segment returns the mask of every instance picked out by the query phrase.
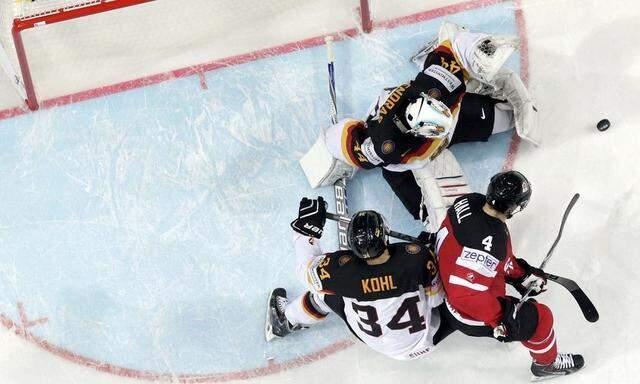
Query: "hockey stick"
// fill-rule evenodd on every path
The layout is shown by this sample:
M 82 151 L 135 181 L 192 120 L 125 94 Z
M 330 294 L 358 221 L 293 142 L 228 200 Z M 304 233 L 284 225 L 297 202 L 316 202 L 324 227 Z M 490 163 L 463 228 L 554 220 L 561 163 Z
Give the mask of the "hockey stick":
M 549 280 L 561 285 L 569 291 L 579 306 L 586 320 L 590 322 L 596 322 L 599 318 L 599 314 L 593 303 L 575 281 L 559 276 L 548 273 L 545 273 L 545 277 Z
M 579 198 L 580 197 L 579 193 L 575 193 L 565 210 L 557 237 L 549 250 L 546 256 L 543 260 L 539 268 L 543 270 L 552 255 L 555 249 L 561 238 L 566 221 L 571 210 Z M 534 287 L 530 285 L 525 293 L 517 304 L 514 310 L 513 317 L 515 320 L 517 312 L 525 301 L 527 301 Z
M 410 242 L 426 245 L 424 242 L 415 237 L 409 235 L 394 231 L 389 231 L 389 236 L 392 237 Z M 327 212 L 326 216 L 328 219 L 344 223 L 347 227 L 351 220 L 350 218 Z
M 337 106 L 335 85 L 334 70 L 333 37 L 327 36 L 325 40 L 327 51 L 328 78 L 330 97 L 330 116 L 333 124 L 337 124 Z M 341 219 L 348 219 L 348 211 L 346 197 L 346 178 L 341 178 L 334 183 L 334 191 L 336 211 L 338 215 Z M 347 236 L 347 232 L 348 220 L 345 224 L 344 220 L 337 220 L 339 249 L 344 250 L 348 249 Z

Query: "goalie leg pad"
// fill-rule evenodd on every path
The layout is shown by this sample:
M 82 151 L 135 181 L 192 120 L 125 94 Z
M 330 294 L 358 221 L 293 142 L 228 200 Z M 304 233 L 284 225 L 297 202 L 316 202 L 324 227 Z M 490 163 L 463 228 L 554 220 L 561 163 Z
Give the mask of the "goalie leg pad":
M 452 41 L 457 33 L 461 31 L 467 31 L 467 27 L 458 25 L 451 22 L 446 21 L 439 28 L 438 36 L 429 41 L 417 52 L 411 56 L 410 60 L 417 66 L 420 71 L 424 70 L 426 58 L 432 52 L 440 45 L 447 40 Z
M 433 233 L 437 232 L 442 222 L 446 216 L 447 209 L 452 205 L 456 198 L 471 192 L 466 179 L 462 170 L 454 155 L 446 148 L 436 159 L 424 167 L 413 171 L 416 181 L 422 192 L 422 201 L 426 208 L 429 218 L 425 223 L 426 230 Z
M 348 164 L 342 150 L 341 139 L 344 124 L 339 123 L 320 133 L 316 141 L 308 151 L 300 158 L 299 162 L 311 187 L 314 188 L 332 185 L 338 180 L 342 178 L 350 179 L 356 173 L 356 168 Z
M 517 134 L 523 139 L 528 141 L 537 147 L 541 141 L 542 137 L 542 133 L 537 120 L 537 111 L 532 97 L 520 78 L 516 73 L 509 69 L 502 68 L 493 80 L 493 84 L 495 88 L 494 92 L 492 96 L 499 99 L 507 100 L 513 109 Z

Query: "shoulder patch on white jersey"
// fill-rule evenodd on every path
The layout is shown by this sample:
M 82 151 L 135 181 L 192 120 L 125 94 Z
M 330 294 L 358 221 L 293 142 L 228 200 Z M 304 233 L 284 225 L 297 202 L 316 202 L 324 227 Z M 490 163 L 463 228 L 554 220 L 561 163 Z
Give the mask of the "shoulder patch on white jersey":
M 436 79 L 445 86 L 448 91 L 451 92 L 462 84 L 461 80 L 449 71 L 440 65 L 433 64 L 423 71 L 424 73 Z
M 499 260 L 490 254 L 486 252 L 468 247 L 464 247 L 461 253 L 456 260 L 456 264 L 472 270 L 484 276 L 492 278 L 496 276 L 497 272 L 497 267 L 499 263 Z

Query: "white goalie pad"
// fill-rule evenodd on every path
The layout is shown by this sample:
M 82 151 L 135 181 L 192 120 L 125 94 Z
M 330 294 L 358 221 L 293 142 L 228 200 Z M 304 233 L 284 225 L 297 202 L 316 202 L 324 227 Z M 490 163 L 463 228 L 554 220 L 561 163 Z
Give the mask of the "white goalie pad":
M 341 178 L 345 178 L 350 179 L 355 173 L 357 169 L 342 161 L 335 159 L 329 150 L 326 144 L 324 132 L 321 132 L 317 139 L 307 153 L 300 158 L 299 162 L 311 187 L 315 188 L 332 185 Z
M 516 73 L 509 69 L 503 68 L 498 72 L 493 81 L 494 90 L 492 97 L 508 101 L 513 108 L 514 112 L 516 129 L 518 136 L 536 146 L 538 146 L 542 140 L 542 132 L 538 122 L 537 110 L 532 97 L 520 78 Z
M 414 177 L 422 192 L 422 202 L 425 206 L 428 214 L 428 220 L 423 222 L 427 231 L 433 233 L 437 232 L 439 228 L 446 216 L 447 209 L 452 205 L 456 198 L 471 192 L 466 179 L 462 170 L 454 155 L 446 148 L 438 157 L 426 166 L 417 170 L 413 170 Z
M 468 32 L 468 28 L 465 26 L 461 26 L 456 24 L 452 22 L 446 21 L 440 27 L 438 33 L 438 43 L 441 44 L 445 41 L 450 40 L 448 41 L 453 41 L 458 33 L 462 31 Z
M 424 68 L 424 65 L 427 55 L 444 42 L 448 40 L 452 41 L 457 33 L 461 31 L 467 31 L 467 27 L 458 25 L 447 21 L 442 24 L 439 29 L 438 35 L 426 43 L 418 52 L 413 55 L 410 59 L 418 68 L 421 72 Z

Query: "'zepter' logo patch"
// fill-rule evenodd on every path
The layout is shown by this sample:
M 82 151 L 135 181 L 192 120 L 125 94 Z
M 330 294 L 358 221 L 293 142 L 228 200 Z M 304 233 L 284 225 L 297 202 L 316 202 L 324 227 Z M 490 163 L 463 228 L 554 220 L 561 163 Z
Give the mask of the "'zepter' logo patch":
M 409 244 L 405 246 L 405 251 L 410 254 L 417 254 L 421 251 L 421 247 L 419 245 L 415 244 Z

